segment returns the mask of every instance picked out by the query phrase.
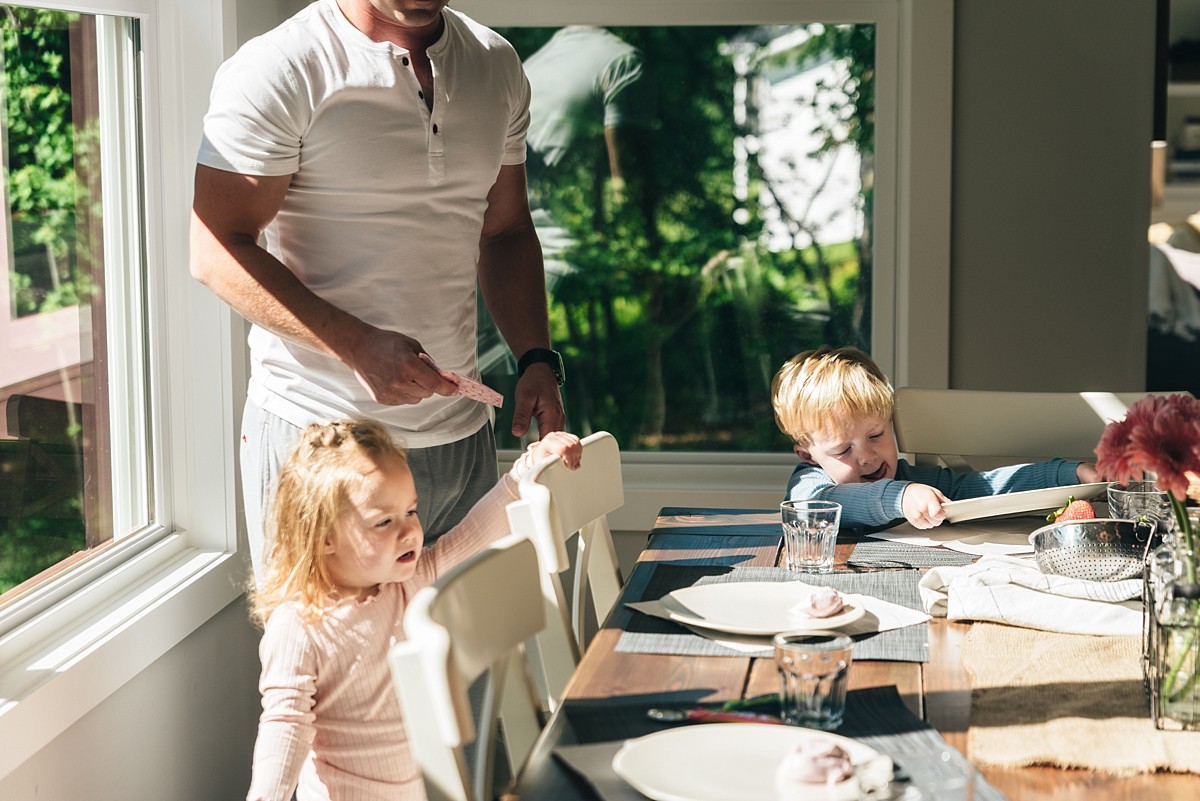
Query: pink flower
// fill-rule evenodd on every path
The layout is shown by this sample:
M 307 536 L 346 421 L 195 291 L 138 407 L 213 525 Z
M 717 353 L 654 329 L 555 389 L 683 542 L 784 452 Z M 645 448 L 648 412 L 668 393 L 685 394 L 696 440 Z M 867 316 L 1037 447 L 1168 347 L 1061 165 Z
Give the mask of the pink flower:
M 1188 474 L 1200 472 L 1200 401 L 1184 393 L 1164 397 L 1148 395 L 1131 405 L 1124 419 L 1108 424 L 1097 447 L 1097 470 L 1109 480 L 1122 481 L 1140 477 L 1143 472 L 1155 473 L 1157 487 L 1181 500 L 1187 497 L 1190 482 Z
M 1131 442 L 1134 425 L 1127 415 L 1125 419 L 1112 422 L 1107 425 L 1095 450 L 1097 457 L 1096 468 L 1105 480 L 1121 482 L 1140 477 L 1141 469 L 1133 460 Z

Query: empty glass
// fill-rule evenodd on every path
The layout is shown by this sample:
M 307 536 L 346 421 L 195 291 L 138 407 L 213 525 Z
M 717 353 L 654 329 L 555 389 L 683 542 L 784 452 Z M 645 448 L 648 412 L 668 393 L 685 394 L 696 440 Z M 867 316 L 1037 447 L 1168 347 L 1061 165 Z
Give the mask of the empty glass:
M 788 500 L 781 504 L 785 567 L 793 571 L 817 573 L 832 572 L 835 556 L 842 505 L 834 502 L 815 500 Z
M 773 638 L 775 660 L 780 679 L 780 697 L 781 717 L 788 723 L 823 730 L 833 730 L 840 726 L 844 717 L 845 701 L 849 672 L 852 661 L 852 640 L 847 636 L 831 633 L 783 632 Z

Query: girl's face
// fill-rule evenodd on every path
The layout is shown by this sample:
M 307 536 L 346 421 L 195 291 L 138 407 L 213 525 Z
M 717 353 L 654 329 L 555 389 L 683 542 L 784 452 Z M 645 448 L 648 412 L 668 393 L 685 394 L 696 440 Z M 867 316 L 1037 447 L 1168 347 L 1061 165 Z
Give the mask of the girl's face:
M 365 457 L 360 464 L 361 483 L 351 494 L 351 504 L 339 518 L 336 532 L 325 541 L 326 566 L 334 583 L 344 596 L 366 597 L 373 594 L 379 585 L 404 581 L 413 576 L 422 550 L 423 529 L 417 515 L 417 496 L 411 472 L 404 461 L 390 457 L 378 463 Z
M 806 449 L 796 446 L 795 451 L 802 460 L 820 466 L 836 484 L 862 483 L 895 478 L 898 459 L 897 447 L 890 419 L 885 418 L 866 418 L 850 424 L 843 433 L 812 434 L 812 444 Z

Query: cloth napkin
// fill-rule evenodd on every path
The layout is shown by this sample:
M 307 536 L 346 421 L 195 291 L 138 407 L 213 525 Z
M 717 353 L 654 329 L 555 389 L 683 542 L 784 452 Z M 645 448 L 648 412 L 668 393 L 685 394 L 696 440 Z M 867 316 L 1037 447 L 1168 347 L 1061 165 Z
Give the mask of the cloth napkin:
M 989 621 L 1023 627 L 1064 633 L 1102 635 L 1139 635 L 1142 627 L 1141 595 L 1142 581 L 1137 579 L 1109 582 L 1090 581 L 1042 573 L 1032 559 L 993 555 L 982 557 L 972 565 L 957 567 L 941 567 L 930 569 L 918 584 L 923 606 L 932 616 L 944 616 L 951 620 Z

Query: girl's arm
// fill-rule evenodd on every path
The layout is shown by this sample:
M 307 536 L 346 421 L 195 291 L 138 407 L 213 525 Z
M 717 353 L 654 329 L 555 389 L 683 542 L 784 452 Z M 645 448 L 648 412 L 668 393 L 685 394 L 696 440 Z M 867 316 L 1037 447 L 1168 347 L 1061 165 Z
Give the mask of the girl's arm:
M 315 698 L 317 669 L 315 652 L 301 622 L 292 608 L 284 605 L 275 611 L 266 625 L 260 647 L 262 667 L 260 682 L 263 709 L 254 750 L 251 787 L 247 796 L 248 801 L 289 801 L 297 785 L 300 772 L 315 735 L 313 707 Z
M 550 456 L 559 456 L 570 470 L 578 469 L 583 449 L 577 436 L 560 431 L 548 434 L 540 441 L 530 446 L 514 463 L 512 468 L 470 511 L 461 522 L 451 529 L 422 555 L 413 582 L 414 589 L 430 584 L 436 578 L 492 543 L 510 534 L 507 513 L 507 505 L 520 497 L 518 487 L 521 480 L 530 474 L 534 466 Z

